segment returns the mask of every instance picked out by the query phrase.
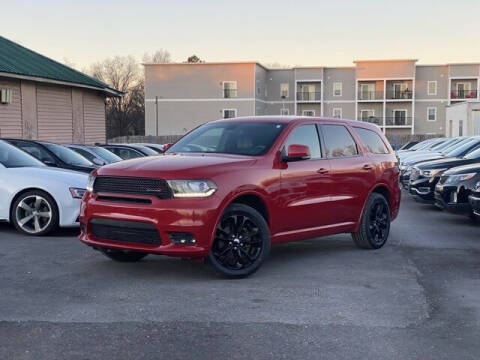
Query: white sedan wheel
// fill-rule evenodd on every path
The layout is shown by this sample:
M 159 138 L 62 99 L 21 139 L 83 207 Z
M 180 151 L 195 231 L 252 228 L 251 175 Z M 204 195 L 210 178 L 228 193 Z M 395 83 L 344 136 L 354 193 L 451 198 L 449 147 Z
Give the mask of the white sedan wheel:
M 16 227 L 23 232 L 32 235 L 43 235 L 51 231 L 57 224 L 56 224 L 58 217 L 56 211 L 55 204 L 52 203 L 53 200 L 49 196 L 38 193 L 28 193 L 21 197 L 16 203 L 13 214 Z

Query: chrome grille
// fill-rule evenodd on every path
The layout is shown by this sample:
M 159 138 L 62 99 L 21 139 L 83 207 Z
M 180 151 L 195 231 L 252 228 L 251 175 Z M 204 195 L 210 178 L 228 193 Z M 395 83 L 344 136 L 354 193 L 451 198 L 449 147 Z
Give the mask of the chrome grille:
M 116 193 L 138 195 L 148 195 L 155 196 L 161 199 L 167 199 L 172 197 L 172 192 L 166 181 L 162 179 L 126 177 L 98 176 L 95 180 L 93 188 L 94 193 Z

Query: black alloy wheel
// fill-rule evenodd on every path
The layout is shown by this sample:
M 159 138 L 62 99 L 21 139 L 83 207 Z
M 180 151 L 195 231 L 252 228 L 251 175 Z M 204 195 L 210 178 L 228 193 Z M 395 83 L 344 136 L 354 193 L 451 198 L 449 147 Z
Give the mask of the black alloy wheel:
M 209 260 L 218 272 L 227 277 L 234 278 L 240 278 L 250 275 L 258 269 L 266 258 L 270 250 L 270 238 L 268 225 L 262 215 L 252 208 L 242 204 L 234 204 L 229 206 L 223 215 L 217 226 L 211 251 L 209 256 Z

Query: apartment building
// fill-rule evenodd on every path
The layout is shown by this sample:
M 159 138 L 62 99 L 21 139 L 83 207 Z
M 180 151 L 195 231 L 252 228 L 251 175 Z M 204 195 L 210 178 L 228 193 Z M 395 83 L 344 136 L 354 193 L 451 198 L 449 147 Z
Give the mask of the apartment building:
M 180 135 L 203 123 L 214 119 L 256 115 L 291 115 L 335 117 L 375 123 L 388 135 L 417 134 L 446 135 L 446 106 L 467 102 L 479 101 L 480 85 L 480 63 L 447 64 L 439 65 L 418 65 L 416 59 L 399 59 L 395 60 L 378 60 L 354 61 L 354 67 L 297 67 L 286 69 L 269 69 L 257 62 L 156 64 L 145 64 L 146 135 Z

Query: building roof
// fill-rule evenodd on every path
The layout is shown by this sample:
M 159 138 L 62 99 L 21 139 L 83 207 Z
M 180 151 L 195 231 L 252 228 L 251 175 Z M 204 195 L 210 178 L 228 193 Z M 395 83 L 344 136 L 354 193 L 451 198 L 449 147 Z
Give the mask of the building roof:
M 67 66 L 35 52 L 5 38 L 0 35 L 0 76 L 22 78 L 36 81 L 40 81 L 50 82 L 73 86 L 91 88 L 102 91 L 110 95 L 117 96 L 123 94 L 115 89 L 111 88 L 106 84 Z

